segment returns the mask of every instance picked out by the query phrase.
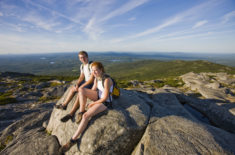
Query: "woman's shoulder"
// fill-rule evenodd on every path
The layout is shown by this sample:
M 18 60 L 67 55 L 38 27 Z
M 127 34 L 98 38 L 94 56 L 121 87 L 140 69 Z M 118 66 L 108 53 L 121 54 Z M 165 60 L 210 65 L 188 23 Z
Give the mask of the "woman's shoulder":
M 105 73 L 106 74 L 104 74 L 102 79 L 105 80 L 111 80 L 111 77 L 109 75 Z
M 113 81 L 111 77 L 108 77 L 104 79 L 104 83 L 107 83 L 105 82 L 109 83 L 110 87 L 113 83 Z

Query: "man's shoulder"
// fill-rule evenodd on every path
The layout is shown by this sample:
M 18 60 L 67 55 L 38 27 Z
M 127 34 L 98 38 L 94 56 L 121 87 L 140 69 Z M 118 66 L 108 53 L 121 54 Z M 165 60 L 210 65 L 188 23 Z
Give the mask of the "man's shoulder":
M 84 65 L 83 66 L 83 62 L 80 66 L 81 71 L 82 70 Z

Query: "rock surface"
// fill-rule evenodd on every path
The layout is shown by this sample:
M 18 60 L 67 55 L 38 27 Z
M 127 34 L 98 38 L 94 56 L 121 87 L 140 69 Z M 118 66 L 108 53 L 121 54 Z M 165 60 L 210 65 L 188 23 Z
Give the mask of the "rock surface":
M 133 92 L 122 90 L 122 97 L 118 99 L 113 102 L 113 109 L 107 111 L 98 115 L 91 119 L 89 124 L 85 132 L 81 135 L 79 144 L 71 148 L 67 154 L 130 154 L 135 146 L 138 142 L 142 135 L 148 123 L 150 108 L 145 102 L 144 100 L 137 96 L 135 92 Z M 57 136 L 60 143 L 65 144 L 72 136 L 76 130 L 78 126 L 77 124 L 71 121 L 64 123 L 60 123 L 60 118 L 69 112 L 72 107 L 72 103 L 70 103 L 67 109 L 67 111 L 63 111 L 56 109 L 53 110 L 47 129 L 48 131 Z M 57 102 L 61 103 L 66 97 L 68 92 L 68 90 L 63 97 Z M 74 100 L 70 101 L 74 103 Z
M 75 154 L 159 154 L 225 154 L 231 154 L 235 153 L 235 135 L 223 130 L 201 122 L 188 112 L 181 104 L 175 94 L 165 87 L 165 89 L 158 89 L 152 96 L 147 94 L 134 91 L 130 91 L 122 90 L 122 95 L 118 100 L 114 100 L 114 109 L 110 110 L 91 119 L 86 131 L 82 134 L 77 145 L 73 146 L 66 154 L 70 155 Z M 56 109 L 53 110 L 47 129 L 50 132 L 58 138 L 61 145 L 65 144 L 71 137 L 77 128 L 76 123 L 69 121 L 66 123 L 62 123 L 58 120 L 66 114 L 67 114 L 74 100 L 70 104 L 67 111 L 63 111 Z M 69 92 L 66 92 L 65 94 L 57 104 L 61 103 Z M 173 90 L 178 93 L 181 91 Z
M 45 82 L 39 82 L 40 80 L 38 77 L 31 74 L 8 72 L 0 73 L 0 78 L 1 82 L 0 87 L 0 130 L 1 131 L 9 125 L 18 120 L 23 118 L 21 116 L 27 115 L 31 113 L 37 112 L 39 110 L 34 108 L 38 104 L 46 103 L 51 104 L 49 103 L 54 103 L 59 99 L 57 98 L 62 96 L 69 85 L 64 83 L 66 81 L 53 80 L 49 81 L 45 81 L 45 79 L 40 79 Z M 54 82 L 57 85 L 53 85 Z
M 154 155 L 167 154 L 219 154 L 232 154 L 235 150 L 235 145 L 234 138 L 235 140 L 235 135 L 229 133 L 222 130 L 202 123 L 192 117 L 192 115 L 187 112 L 174 95 L 167 92 L 163 90 L 162 92 L 154 95 L 153 99 L 155 103 L 152 109 L 149 124 L 142 138 L 137 146 L 131 155 L 150 154 Z
M 69 85 L 64 81 L 54 80 L 50 80 L 46 81 L 48 77 L 40 77 L 30 74 L 24 73 L 6 72 L 4 73 L 0 73 L 0 78 L 1 82 L 0 89 L 0 95 L 5 94 L 4 98 L 5 97 L 7 97 L 12 99 L 10 103 L 27 102 L 31 101 L 32 102 L 42 102 L 54 100 L 58 100 L 57 98 L 62 96 Z M 6 103 L 0 103 L 0 105 L 4 104 L 8 104 Z
M 180 102 L 190 105 L 190 106 L 199 111 L 207 117 L 214 125 L 230 132 L 235 133 L 235 103 L 223 102 L 219 101 L 221 100 L 217 100 L 199 99 L 190 97 L 183 94 L 177 94 L 177 98 L 178 98 Z
M 51 136 L 45 132 L 45 128 L 42 128 L 42 126 L 43 122 L 49 119 L 51 112 L 51 105 L 45 104 L 43 104 L 35 108 L 38 110 L 28 115 L 25 115 L 22 119 L 17 121 L 10 125 L 5 129 L 3 131 L 0 136 L 0 138 L 1 146 L 6 144 L 6 146 L 0 153 L 2 155 L 16 155 L 20 154 L 33 155 L 46 154 L 51 155 L 58 154 L 58 150 L 60 146 L 56 137 L 55 136 Z
M 79 138 L 77 145 L 73 146 L 66 155 L 95 154 L 129 154 L 136 155 L 147 154 L 147 155 L 164 154 L 235 154 L 235 134 L 234 121 L 235 117 L 234 94 L 234 76 L 228 75 L 224 73 L 189 73 L 181 77 L 186 84 L 178 89 L 170 86 L 165 86 L 159 89 L 154 88 L 150 81 L 147 81 L 139 83 L 135 81 L 133 83 L 141 86 L 132 90 L 121 90 L 121 97 L 113 102 L 113 108 L 95 116 L 91 119 L 85 131 Z M 53 108 L 53 103 L 38 104 L 28 97 L 25 101 L 17 105 L 13 104 L 6 105 L 1 107 L 0 112 L 1 124 L 8 126 L 0 132 L 0 143 L 5 147 L 0 153 L 2 155 L 8 154 L 12 155 L 17 154 L 35 155 L 48 154 L 59 154 L 58 148 L 69 140 L 76 130 L 78 126 L 75 122 L 70 120 L 66 123 L 60 122 L 60 118 L 68 113 L 75 101 L 75 96 L 70 103 L 66 111 L 64 111 Z M 208 118 L 212 124 L 200 121 L 199 117 L 187 108 L 187 106 Z M 38 84 L 34 84 L 22 87 L 22 91 L 26 91 L 36 88 Z M 63 95 L 64 87 L 58 87 L 58 91 L 52 92 L 56 89 L 50 89 L 51 94 L 58 93 Z M 68 94 L 70 87 L 64 94 L 56 104 L 62 103 Z M 15 80 L 8 78 L 2 82 L 4 86 L 10 81 L 14 83 Z M 37 90 L 45 96 L 47 96 L 39 90 L 45 90 L 42 84 Z M 3 92 L 12 88 L 0 87 Z M 30 96 L 36 98 L 39 94 L 35 93 Z M 151 82 L 157 83 L 162 81 L 155 80 Z M 219 93 L 215 93 L 217 89 Z M 210 91 L 211 95 L 206 91 Z
M 221 73 L 202 73 L 198 74 L 191 72 L 181 76 L 183 81 L 185 82 L 185 87 L 189 88 L 194 91 L 196 91 L 202 95 L 204 97 L 208 99 L 217 99 L 225 101 L 230 101 L 234 102 L 235 100 L 234 94 L 233 91 L 235 90 L 230 91 L 230 88 L 226 87 L 227 86 L 233 86 L 235 83 L 235 78 L 228 77 L 231 75 L 224 74 L 221 77 Z
M 191 72 L 181 76 L 185 84 L 182 88 L 177 88 L 166 86 L 163 87 L 164 90 L 171 93 L 174 93 L 179 101 L 183 104 L 186 104 L 192 107 L 206 116 L 213 125 L 233 133 L 235 133 L 235 99 L 234 94 L 235 90 L 234 87 L 235 83 L 235 79 L 234 75 L 229 75 L 225 73 L 200 73 L 196 74 L 196 73 Z M 145 92 L 150 94 L 154 94 L 159 93 L 161 89 L 156 89 L 152 90 L 148 88 L 134 88 L 134 90 Z M 200 97 L 193 97 L 198 95 Z

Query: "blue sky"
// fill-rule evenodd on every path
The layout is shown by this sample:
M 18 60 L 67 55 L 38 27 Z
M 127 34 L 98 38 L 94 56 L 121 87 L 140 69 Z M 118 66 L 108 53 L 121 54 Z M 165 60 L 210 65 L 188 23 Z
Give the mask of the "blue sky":
M 14 53 L 18 54 L 25 53 L 69 52 L 82 50 L 93 51 L 120 51 L 141 52 L 145 51 L 168 52 L 198 52 L 203 53 L 207 52 L 216 53 L 235 53 L 235 0 L 0 0 L 0 54 Z

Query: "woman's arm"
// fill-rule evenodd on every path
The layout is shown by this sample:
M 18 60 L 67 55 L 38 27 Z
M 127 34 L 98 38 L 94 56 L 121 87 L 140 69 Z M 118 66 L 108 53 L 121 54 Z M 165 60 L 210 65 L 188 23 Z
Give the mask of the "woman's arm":
M 112 85 L 112 80 L 110 78 L 106 78 L 104 81 L 104 90 L 103 95 L 104 93 L 103 97 L 98 100 L 92 103 L 94 103 L 94 104 L 98 103 L 102 103 L 106 101 L 109 97 L 109 92 L 110 88 Z
M 93 87 L 91 89 L 95 91 L 97 90 L 97 81 L 95 77 Z
M 104 97 L 100 98 L 104 100 L 100 102 L 104 102 L 109 98 L 110 92 L 110 87 L 112 86 L 112 82 L 111 78 L 106 78 L 104 81 L 104 89 L 103 96 Z

